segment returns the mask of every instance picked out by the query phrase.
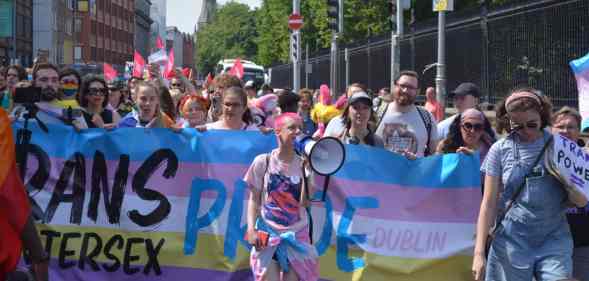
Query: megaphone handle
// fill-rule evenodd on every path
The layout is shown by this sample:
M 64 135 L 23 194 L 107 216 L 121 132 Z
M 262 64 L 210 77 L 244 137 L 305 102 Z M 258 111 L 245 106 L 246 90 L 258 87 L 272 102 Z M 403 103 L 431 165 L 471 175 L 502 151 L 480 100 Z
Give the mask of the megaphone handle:
M 323 189 L 322 200 L 324 203 L 326 199 L 326 195 L 328 190 L 330 178 L 329 174 L 328 176 L 325 177 Z

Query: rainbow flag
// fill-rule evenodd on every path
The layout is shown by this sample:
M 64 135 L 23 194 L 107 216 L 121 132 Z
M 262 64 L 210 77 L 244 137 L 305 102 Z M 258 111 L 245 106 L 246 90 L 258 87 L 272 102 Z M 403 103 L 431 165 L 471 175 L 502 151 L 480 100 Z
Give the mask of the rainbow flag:
M 67 126 L 49 125 L 49 133 L 42 133 L 33 122 L 33 142 L 37 148 L 27 175 L 49 175 L 33 183 L 32 203 L 44 213 L 44 222 L 40 227 L 42 240 L 51 250 L 50 280 L 184 280 L 189 276 L 202 280 L 252 280 L 249 264 L 249 246 L 244 240 L 247 199 L 247 188 L 242 179 L 253 158 L 276 147 L 276 137 L 255 132 L 210 131 L 203 133 L 188 128 L 177 134 L 167 129 L 118 129 L 106 132 L 97 128 L 77 133 Z M 470 156 L 454 154 L 430 157 L 411 161 L 381 149 L 347 145 L 345 165 L 332 179 L 325 203 L 314 203 L 311 209 L 314 225 L 313 241 L 320 256 L 320 271 L 322 280 L 434 280 L 449 281 L 472 280 L 470 271 L 475 224 L 481 197 L 478 155 Z M 315 196 L 320 197 L 324 178 L 316 177 Z
M 0 108 L 0 155 L 2 155 L 2 161 L 0 161 L 0 280 L 6 280 L 6 274 L 13 271 L 16 267 L 21 255 L 21 233 L 28 218 L 30 213 L 30 209 L 27 196 L 18 171 L 16 165 L 15 144 L 11 127 L 11 123 L 6 112 Z

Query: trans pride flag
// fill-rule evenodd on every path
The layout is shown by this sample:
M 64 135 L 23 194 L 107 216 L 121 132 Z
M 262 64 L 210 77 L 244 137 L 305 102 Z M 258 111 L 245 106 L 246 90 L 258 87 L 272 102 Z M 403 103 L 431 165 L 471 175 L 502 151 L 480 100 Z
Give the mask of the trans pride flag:
M 176 133 L 166 129 L 118 129 L 107 132 L 96 128 L 77 133 L 68 127 L 50 126 L 48 134 L 38 130 L 33 122 L 33 144 L 27 175 L 33 211 L 41 220 L 41 238 L 51 251 L 50 280 L 208 280 L 252 280 L 248 266 L 249 246 L 243 239 L 246 221 L 247 194 L 243 176 L 256 155 L 268 152 L 276 146 L 275 136 L 243 131 L 212 131 L 201 133 L 191 129 Z M 425 158 L 412 161 L 380 149 L 349 145 L 346 149 L 346 164 L 332 179 L 326 203 L 314 203 L 311 209 L 314 229 L 313 242 L 320 255 L 321 278 L 325 280 L 445 280 L 450 281 L 471 280 L 470 270 L 475 226 L 481 195 L 478 157 L 453 154 Z M 323 179 L 318 177 L 314 196 L 321 196 Z
M 589 128 L 589 53 L 583 57 L 577 59 L 570 62 L 570 66 L 575 76 L 577 84 L 579 96 L 578 98 L 579 102 L 579 112 L 582 117 L 581 131 L 585 131 L 585 129 Z

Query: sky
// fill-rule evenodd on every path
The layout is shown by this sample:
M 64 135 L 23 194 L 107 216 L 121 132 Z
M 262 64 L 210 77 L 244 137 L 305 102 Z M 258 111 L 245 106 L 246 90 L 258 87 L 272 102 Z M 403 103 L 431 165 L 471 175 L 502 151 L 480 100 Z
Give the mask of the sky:
M 193 33 L 195 25 L 199 17 L 202 4 L 205 0 L 191 0 L 187 1 L 183 0 L 168 0 L 167 5 L 166 26 L 177 26 L 181 32 Z M 251 7 L 260 7 L 262 0 L 217 0 L 218 6 L 227 3 L 225 2 L 233 1 L 247 4 Z

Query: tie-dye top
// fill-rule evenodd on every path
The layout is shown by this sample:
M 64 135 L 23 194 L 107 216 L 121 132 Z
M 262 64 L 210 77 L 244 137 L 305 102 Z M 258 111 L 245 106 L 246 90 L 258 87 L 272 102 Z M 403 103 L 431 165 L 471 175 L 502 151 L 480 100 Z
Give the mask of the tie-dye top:
M 278 159 L 278 150 L 274 150 L 270 153 L 268 169 L 266 171 L 266 153 L 256 157 L 247 172 L 244 179 L 250 188 L 254 188 L 258 190 L 262 190 L 262 184 L 265 183 L 266 187 L 266 191 L 262 193 L 261 213 L 265 220 L 276 224 L 285 227 L 291 226 L 301 220 L 301 212 L 300 201 L 303 181 L 301 168 L 302 160 L 295 156 L 291 163 L 284 163 Z

